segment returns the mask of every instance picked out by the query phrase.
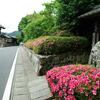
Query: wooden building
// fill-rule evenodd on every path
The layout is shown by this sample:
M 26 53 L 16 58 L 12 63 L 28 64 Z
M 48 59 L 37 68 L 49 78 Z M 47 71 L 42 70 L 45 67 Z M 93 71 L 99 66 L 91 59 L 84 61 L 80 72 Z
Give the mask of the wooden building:
M 4 47 L 17 45 L 17 39 L 14 37 L 12 37 L 6 34 L 0 34 L 0 47 Z
M 16 37 L 10 36 L 5 33 L 3 33 L 2 34 L 1 29 L 5 29 L 5 27 L 1 25 L 0 26 L 0 47 L 12 46 L 17 45 L 17 41 Z
M 100 5 L 98 5 L 94 7 L 93 10 L 90 11 L 84 14 L 79 16 L 78 18 L 82 20 L 85 20 L 83 19 L 87 20 L 91 20 L 94 25 L 94 32 L 92 34 L 92 46 L 94 46 L 99 40 L 100 42 Z

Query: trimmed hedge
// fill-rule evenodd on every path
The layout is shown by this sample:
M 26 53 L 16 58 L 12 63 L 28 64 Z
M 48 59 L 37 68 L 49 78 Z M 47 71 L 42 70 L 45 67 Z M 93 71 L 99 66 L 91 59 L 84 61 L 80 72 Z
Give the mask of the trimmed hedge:
M 71 37 L 67 37 L 53 36 L 43 36 L 45 37 L 40 37 L 32 41 L 32 39 L 30 42 L 30 40 L 25 43 L 25 45 L 29 48 L 33 49 L 35 53 L 41 54 L 43 55 L 47 55 L 58 54 L 65 53 L 69 51 L 75 51 L 73 52 L 78 51 L 78 52 L 80 51 L 84 51 L 88 48 L 89 44 L 88 46 L 88 40 L 86 38 L 82 37 L 74 37 L 76 36 Z

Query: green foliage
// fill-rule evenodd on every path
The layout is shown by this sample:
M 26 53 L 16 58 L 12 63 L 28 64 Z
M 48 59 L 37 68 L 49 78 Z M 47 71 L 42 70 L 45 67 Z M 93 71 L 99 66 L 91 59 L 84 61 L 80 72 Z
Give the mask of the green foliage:
M 23 31 L 26 26 L 33 20 L 34 17 L 35 11 L 34 14 L 28 15 L 22 18 L 18 26 L 19 31 Z
M 36 12 L 31 15 L 28 15 L 23 18 L 22 19 L 20 23 L 19 24 L 19 30 L 21 30 L 24 34 L 24 41 L 27 41 L 29 39 L 36 38 L 42 35 L 48 35 L 52 33 L 56 30 L 56 24 L 55 26 L 56 20 L 56 15 L 55 17 L 54 12 L 53 8 L 54 10 L 53 3 L 47 4 L 49 3 L 45 3 L 44 5 L 45 7 L 44 11 L 39 12 L 41 13 L 36 13 Z
M 67 37 L 74 36 L 73 33 L 70 32 L 66 30 L 59 30 L 57 31 L 53 33 L 52 32 L 52 36 L 58 36 Z
M 66 37 L 52 36 L 44 36 L 46 37 L 41 37 L 37 39 L 36 38 L 33 42 L 32 40 L 30 45 L 31 47 L 36 53 L 44 55 L 46 55 L 59 54 L 64 53 L 70 51 L 81 51 L 86 50 L 86 49 L 88 46 L 88 42 L 86 38 L 80 37 Z M 26 46 L 29 47 L 28 44 L 28 42 L 26 42 Z
M 100 0 L 54 0 L 49 3 L 46 3 L 44 4 L 45 8 L 44 10 L 38 13 L 34 12 L 33 14 L 25 16 L 26 17 L 23 17 L 19 24 L 18 29 L 24 33 L 24 39 L 22 40 L 27 41 L 29 39 L 37 38 L 38 37 L 44 35 L 55 35 L 53 34 L 52 33 L 60 33 L 57 31 L 67 30 L 68 33 L 72 32 L 70 33 L 77 31 L 74 29 L 77 29 L 80 24 L 79 21 L 78 16 L 79 16 L 84 13 L 90 10 L 96 5 L 100 4 Z M 65 34 L 64 34 L 65 37 L 67 35 Z M 63 34 L 61 34 L 62 35 L 63 37 Z M 54 34 L 56 35 L 58 34 Z
M 43 19 L 43 16 L 39 14 L 35 14 L 34 19 L 33 17 L 34 21 L 33 19 L 32 22 L 27 25 L 24 29 L 23 31 L 25 35 L 25 40 L 39 37 L 40 36 L 43 34 L 43 30 L 41 26 L 42 26 L 41 23 Z
M 79 25 L 77 17 L 84 13 L 85 13 L 90 10 L 96 5 L 100 4 L 100 0 L 55 0 L 55 2 L 59 4 L 58 9 L 57 7 L 58 12 L 57 19 L 57 24 L 58 24 L 60 29 L 74 30 L 72 29 L 74 29 Z
M 18 44 L 23 41 L 23 39 L 21 35 L 17 35 L 16 38 L 17 38 L 17 42 Z

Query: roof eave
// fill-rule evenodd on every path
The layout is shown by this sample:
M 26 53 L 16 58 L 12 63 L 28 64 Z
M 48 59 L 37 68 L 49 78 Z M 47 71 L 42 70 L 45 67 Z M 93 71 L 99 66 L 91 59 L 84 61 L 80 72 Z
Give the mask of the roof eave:
M 100 8 L 93 10 L 86 13 L 79 16 L 78 17 L 79 19 L 83 18 L 87 18 L 93 16 L 99 15 L 100 13 Z

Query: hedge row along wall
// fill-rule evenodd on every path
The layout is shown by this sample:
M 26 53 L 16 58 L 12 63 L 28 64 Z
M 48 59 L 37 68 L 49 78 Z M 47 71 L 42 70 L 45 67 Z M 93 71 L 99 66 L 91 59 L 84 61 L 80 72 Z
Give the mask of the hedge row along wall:
M 88 63 L 89 55 L 90 54 L 88 40 L 86 38 L 82 37 L 67 37 L 51 36 L 46 36 L 42 37 L 32 40 L 27 41 L 25 44 L 26 46 L 34 51 L 38 54 L 41 55 L 45 56 L 44 58 L 40 58 L 40 60 L 42 67 L 40 71 L 40 75 L 44 75 L 46 72 L 54 67 L 63 65 L 68 64 L 86 64 Z
M 25 45 L 29 48 L 32 48 L 30 49 L 34 50 L 35 53 L 45 55 L 52 55 L 57 54 L 55 55 L 68 52 L 70 51 L 71 52 L 75 51 L 73 52 L 80 51 L 78 52 L 82 51 L 87 50 L 88 46 L 88 40 L 86 38 L 82 37 L 66 37 L 52 36 L 44 36 L 46 37 L 41 37 L 34 40 L 31 40 L 27 41 Z

